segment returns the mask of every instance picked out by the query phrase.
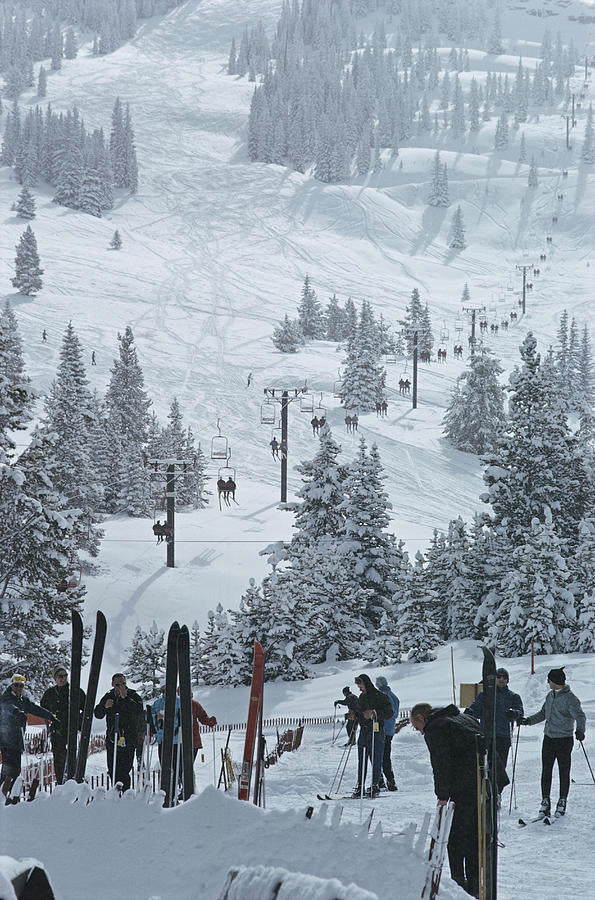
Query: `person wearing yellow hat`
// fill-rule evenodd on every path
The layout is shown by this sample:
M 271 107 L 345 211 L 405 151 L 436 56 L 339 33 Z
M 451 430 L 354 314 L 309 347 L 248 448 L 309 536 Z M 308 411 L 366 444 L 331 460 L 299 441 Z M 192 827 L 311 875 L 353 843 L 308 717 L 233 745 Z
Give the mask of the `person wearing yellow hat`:
M 21 772 L 21 755 L 24 749 L 24 731 L 29 713 L 51 722 L 55 719 L 53 713 L 49 710 L 32 702 L 24 693 L 26 677 L 19 673 L 15 673 L 12 677 L 10 685 L 0 696 L 0 751 L 2 755 L 2 768 L 0 772 L 0 788 L 3 794 L 8 798 L 12 785 Z

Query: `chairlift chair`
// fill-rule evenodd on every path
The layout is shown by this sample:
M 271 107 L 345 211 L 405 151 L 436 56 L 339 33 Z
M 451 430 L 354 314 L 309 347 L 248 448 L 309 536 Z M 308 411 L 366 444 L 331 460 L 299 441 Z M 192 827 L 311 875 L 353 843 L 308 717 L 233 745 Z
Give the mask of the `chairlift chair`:
M 461 318 L 457 318 L 455 321 L 455 325 L 454 326 L 456 331 L 460 333 L 463 331 L 463 322 Z
M 507 291 L 509 292 L 513 292 L 514 290 L 514 285 L 512 281 L 510 279 L 507 283 Z
M 218 435 L 213 436 L 211 440 L 211 459 L 215 460 L 219 459 L 223 459 L 227 460 L 230 454 L 228 440 L 221 432 L 220 424 L 218 418 L 217 423 Z
M 343 396 L 343 384 L 341 380 L 338 380 L 334 382 L 333 394 L 334 398 L 339 399 Z
M 397 362 L 397 358 L 395 354 L 391 353 L 386 355 L 385 360 L 385 364 L 390 365 L 395 365 Z
M 449 337 L 449 331 L 447 327 L 445 322 L 440 333 L 440 337 L 442 342 L 448 341 Z
M 322 405 L 322 399 L 323 395 L 320 392 L 320 399 L 317 405 L 315 406 L 313 411 L 316 417 L 320 418 L 322 417 L 326 417 L 326 412 L 327 412 L 326 408 Z
M 490 318 L 495 320 L 497 317 L 497 311 L 496 307 L 491 307 L 488 309 L 488 313 Z
M 261 405 L 261 411 L 260 418 L 261 424 L 268 424 L 266 425 L 274 424 L 276 419 L 276 405 L 274 401 L 270 400 L 265 400 Z
M 312 395 L 305 395 L 300 398 L 300 412 L 308 414 L 312 414 L 314 410 L 314 401 Z
M 227 465 L 219 467 L 218 472 L 218 480 L 226 480 L 230 478 L 230 476 L 235 483 L 236 477 L 236 469 Z

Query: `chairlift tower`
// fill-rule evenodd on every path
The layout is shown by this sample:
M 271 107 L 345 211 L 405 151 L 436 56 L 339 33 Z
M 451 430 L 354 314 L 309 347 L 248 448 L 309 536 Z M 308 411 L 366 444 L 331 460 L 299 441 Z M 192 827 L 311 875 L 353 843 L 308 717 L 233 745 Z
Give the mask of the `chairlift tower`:
M 150 480 L 165 480 L 164 496 L 166 501 L 166 565 L 173 568 L 175 564 L 175 491 L 176 477 L 192 469 L 195 464 L 195 460 L 168 458 L 146 459 L 145 464 L 151 467 Z
M 463 307 L 463 311 L 469 314 L 471 318 L 471 330 L 470 343 L 469 343 L 471 355 L 474 356 L 476 341 L 476 325 L 477 313 L 485 313 L 486 311 L 485 305 L 480 307 Z
M 516 264 L 516 269 L 522 272 L 522 312 L 524 316 L 526 307 L 526 271 L 534 265 L 528 262 L 523 264 Z
M 308 394 L 308 388 L 306 383 L 301 388 L 264 388 L 264 393 L 267 399 L 281 405 L 281 446 L 288 447 L 288 412 L 289 404 L 299 399 L 301 404 L 302 399 Z M 281 471 L 280 494 L 280 503 L 287 503 L 287 451 L 281 454 Z

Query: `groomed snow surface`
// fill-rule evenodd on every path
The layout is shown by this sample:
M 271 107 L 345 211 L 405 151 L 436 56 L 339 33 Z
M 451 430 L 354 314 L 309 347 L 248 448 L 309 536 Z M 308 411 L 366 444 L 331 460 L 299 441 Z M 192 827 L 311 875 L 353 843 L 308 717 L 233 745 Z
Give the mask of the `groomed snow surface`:
M 134 40 L 108 57 L 94 58 L 87 47 L 48 79 L 47 101 L 57 113 L 76 104 L 88 128 L 108 127 L 115 95 L 131 105 L 140 165 L 140 190 L 100 220 L 51 204 L 52 192 L 37 185 L 34 228 L 45 273 L 43 290 L 34 300 L 8 291 L 24 338 L 26 367 L 42 397 L 55 375 L 62 336 L 69 319 L 97 365 L 87 371 L 93 389 L 105 390 L 119 332 L 132 325 L 150 395 L 162 420 L 174 395 L 205 450 L 220 416 L 238 470 L 238 507 L 221 512 L 213 507 L 177 517 L 176 569 L 165 569 L 165 547 L 155 547 L 149 522 L 116 517 L 106 522 L 98 576 L 87 582 L 85 621 L 91 625 L 97 608 L 107 613 L 109 631 L 100 691 L 121 665 L 136 624 L 205 621 L 209 608 L 237 606 L 250 577 L 261 578 L 267 569 L 259 549 L 291 534 L 292 515 L 277 509 L 279 472 L 268 451 L 269 430 L 258 425 L 262 389 L 276 382 L 322 391 L 330 422 L 348 460 L 356 453 L 357 436 L 344 435 L 343 412 L 331 392 L 343 354 L 322 341 L 290 358 L 275 351 L 269 339 L 274 325 L 286 313 L 293 317 L 306 272 L 324 305 L 332 293 L 366 299 L 395 326 L 414 286 L 429 303 L 436 334 L 444 321 L 452 334 L 465 281 L 475 303 L 496 307 L 498 319 L 517 309 L 518 262 L 548 254 L 518 325 L 488 340 L 509 373 L 526 332 L 533 329 L 543 353 L 554 340 L 561 311 L 592 322 L 593 173 L 577 161 L 590 94 L 577 114 L 573 153 L 565 151 L 564 124 L 557 112 L 523 124 L 528 153 L 539 166 L 539 187 L 527 191 L 528 165 L 517 164 L 520 130 L 502 158 L 493 154 L 494 117 L 473 140 L 440 154 L 448 165 L 451 209 L 429 209 L 425 202 L 434 148 L 403 148 L 379 175 L 345 185 L 325 185 L 282 167 L 248 163 L 244 134 L 253 85 L 224 73 L 231 38 L 261 16 L 270 35 L 280 12 L 276 0 L 188 0 L 166 16 L 144 22 Z M 333 808 L 322 813 L 315 794 L 328 790 L 344 749 L 331 745 L 332 728 L 306 728 L 302 749 L 284 756 L 266 775 L 266 813 L 213 792 L 213 748 L 217 764 L 226 733 L 205 740 L 205 762 L 196 763 L 197 787 L 204 792 L 176 810 L 164 811 L 155 802 L 97 794 L 88 806 L 69 785 L 54 795 L 0 810 L 0 850 L 15 857 L 34 856 L 46 864 L 59 899 L 216 900 L 230 866 L 261 864 L 352 883 L 384 900 L 418 900 L 422 867 L 403 831 L 436 807 L 427 752 L 422 738 L 407 727 L 394 741 L 393 757 L 399 791 L 376 800 L 371 838 L 361 836 L 359 803 L 345 802 L 341 825 L 332 824 Z M 478 459 L 452 449 L 441 436 L 441 420 L 461 365 L 449 355 L 446 365 L 420 366 L 419 410 L 398 395 L 399 366 L 388 369 L 389 416 L 360 416 L 360 432 L 379 445 L 394 511 L 392 526 L 412 555 L 458 514 L 469 522 L 483 487 Z M 537 824 L 519 830 L 517 818 L 534 816 L 538 806 L 541 726 L 522 730 L 518 756 L 516 805 L 509 817 L 507 790 L 501 820 L 499 900 L 545 900 L 588 896 L 591 886 L 595 791 L 583 753 L 575 746 L 568 815 L 550 829 Z M 546 4 L 557 16 L 537 19 L 519 1 L 502 11 L 508 54 L 495 60 L 471 51 L 471 67 L 479 79 L 489 66 L 514 78 L 520 53 L 526 66 L 536 54 L 546 23 L 583 52 L 589 29 L 568 17 L 586 12 L 582 4 Z M 528 659 L 504 661 L 529 713 L 538 710 L 545 694 L 547 669 L 562 664 L 587 713 L 586 750 L 594 765 L 595 668 L 592 657 L 540 657 L 533 677 Z M 325 715 L 358 672 L 381 673 L 356 662 L 319 667 L 314 681 L 266 686 L 265 715 Z M 423 699 L 438 705 L 452 701 L 450 648 L 441 648 L 437 662 L 382 670 L 406 708 Z M 196 695 L 221 724 L 246 720 L 248 689 L 211 688 Z M 0 284 L 9 286 L 15 246 L 26 223 L 7 212 L 0 235 Z M 315 449 L 308 418 L 290 411 L 290 462 L 313 457 Z M 456 682 L 479 681 L 482 655 L 472 642 L 455 643 Z M 455 254 L 446 244 L 450 220 L 458 203 L 463 211 L 469 248 Z M 8 211 L 20 189 L 11 170 L 0 168 L 0 205 Z M 449 880 L 446 866 L 440 897 L 465 897 Z M 344 786 L 351 790 L 357 773 L 352 753 Z M 124 239 L 121 251 L 107 250 L 116 227 Z M 544 241 L 555 211 L 558 218 L 551 246 Z M 90 773 L 106 768 L 100 754 L 89 761 Z M 234 759 L 241 759 L 242 735 L 231 740 Z M 290 495 L 299 485 L 299 475 L 289 466 Z M 247 372 L 254 371 L 254 388 L 246 389 Z M 305 808 L 316 806 L 312 821 L 305 820 Z M 362 822 L 372 807 L 364 801 Z

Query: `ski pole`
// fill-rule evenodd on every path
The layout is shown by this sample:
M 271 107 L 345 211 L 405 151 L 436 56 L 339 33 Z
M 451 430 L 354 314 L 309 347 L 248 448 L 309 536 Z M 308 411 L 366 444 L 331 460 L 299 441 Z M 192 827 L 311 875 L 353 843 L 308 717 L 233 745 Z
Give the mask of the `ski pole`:
M 114 723 L 114 749 L 113 754 L 112 777 L 112 787 L 115 788 L 116 782 L 116 767 L 117 751 L 119 736 L 119 713 L 116 713 Z
M 333 745 L 336 743 L 342 732 L 343 727 L 345 726 L 345 722 L 343 722 L 340 727 L 336 734 L 332 740 L 331 745 Z
M 335 704 L 334 708 L 333 723 L 333 729 L 332 742 L 330 743 L 334 744 L 335 740 L 335 729 L 336 723 L 337 709 Z
M 216 788 L 217 786 L 216 760 L 216 751 L 215 732 L 213 728 L 212 731 L 213 755 L 213 775 L 214 779 L 213 783 Z
M 345 773 L 351 750 L 355 744 L 350 743 L 347 748 L 347 757 L 343 766 L 339 782 L 337 788 L 337 792 L 340 790 L 343 778 Z
M 345 747 L 340 760 L 336 771 L 328 791 L 329 795 L 332 794 L 335 783 L 340 771 L 346 755 L 348 755 L 348 747 Z M 339 790 L 340 782 L 338 787 L 337 785 L 337 791 Z M 341 779 L 342 781 L 342 774 Z
M 516 799 L 515 784 L 515 778 L 516 766 L 519 742 L 521 727 L 517 723 L 517 735 L 513 760 L 513 767 L 511 787 L 511 791 L 509 807 L 509 815 L 511 814 L 513 798 L 513 791 L 514 793 L 515 805 L 515 809 L 517 809 Z
M 588 767 L 592 777 L 594 784 L 595 782 L 595 777 L 585 749 L 584 747 L 583 740 L 579 741 L 579 742 L 583 750 Z

